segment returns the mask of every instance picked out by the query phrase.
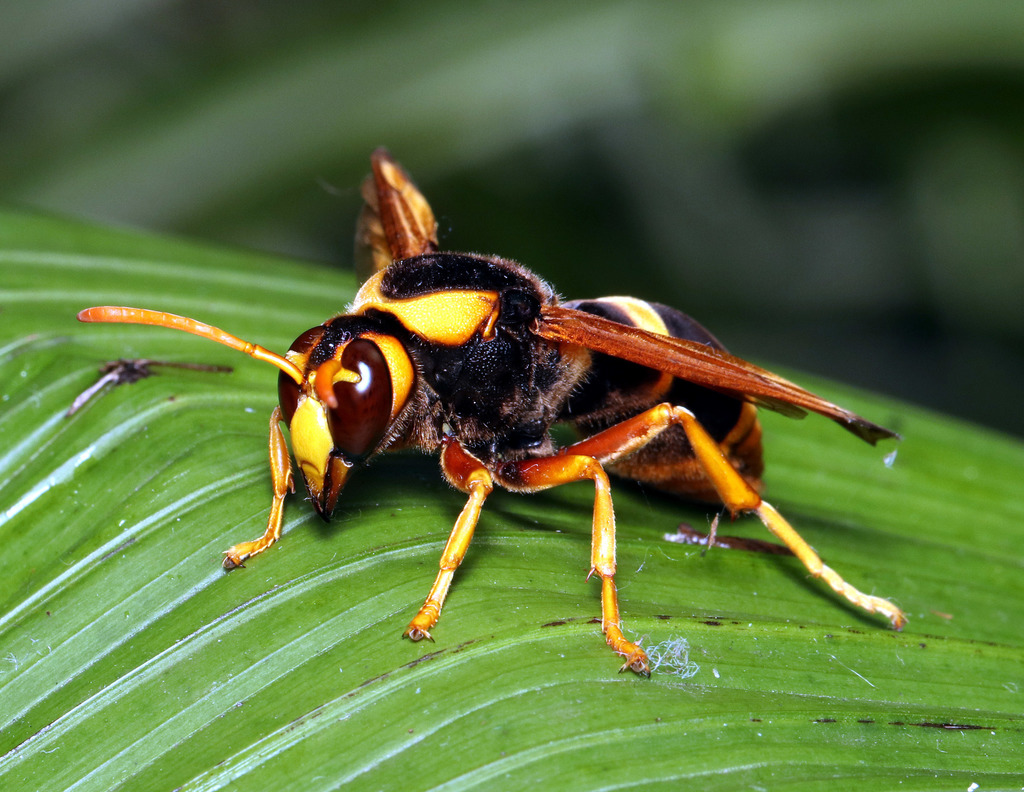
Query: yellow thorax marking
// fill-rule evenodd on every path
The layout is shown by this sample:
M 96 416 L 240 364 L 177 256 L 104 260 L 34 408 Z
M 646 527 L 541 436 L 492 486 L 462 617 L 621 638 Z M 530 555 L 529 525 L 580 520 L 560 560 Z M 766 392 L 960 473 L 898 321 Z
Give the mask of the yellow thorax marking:
M 491 337 L 499 309 L 497 292 L 484 290 L 443 290 L 405 299 L 390 299 L 380 293 L 379 283 L 383 273 L 377 273 L 366 281 L 358 293 L 351 311 L 357 314 L 373 309 L 391 313 L 411 332 L 430 342 L 448 346 L 455 346 L 468 342 L 478 331 L 486 338 Z

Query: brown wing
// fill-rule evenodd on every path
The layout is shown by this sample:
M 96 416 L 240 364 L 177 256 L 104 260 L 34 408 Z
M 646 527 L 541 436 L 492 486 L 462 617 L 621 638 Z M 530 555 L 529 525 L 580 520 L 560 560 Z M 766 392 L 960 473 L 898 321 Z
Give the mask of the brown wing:
M 657 334 L 611 321 L 585 312 L 560 306 L 545 306 L 535 332 L 545 339 L 574 344 L 657 370 L 730 396 L 757 404 L 793 417 L 801 417 L 808 410 L 824 415 L 871 444 L 885 438 L 898 437 L 895 433 L 825 400 L 782 378 L 741 359 L 699 343 Z
M 365 203 L 357 224 L 355 247 L 356 269 L 362 280 L 390 265 L 394 261 L 401 260 L 426 253 L 438 251 L 437 224 L 430 206 L 408 175 L 384 148 L 377 148 L 371 156 L 372 174 L 363 182 L 362 193 Z

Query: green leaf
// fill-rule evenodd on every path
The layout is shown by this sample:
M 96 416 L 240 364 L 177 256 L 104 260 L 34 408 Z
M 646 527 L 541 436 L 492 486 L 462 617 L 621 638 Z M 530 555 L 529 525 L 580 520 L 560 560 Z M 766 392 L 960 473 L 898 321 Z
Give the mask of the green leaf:
M 862 589 L 893 598 L 912 618 L 901 635 L 835 599 L 791 558 L 717 548 L 709 552 L 665 541 L 680 521 L 704 527 L 709 513 L 625 482 L 617 483 L 619 583 L 625 628 L 664 661 L 648 681 L 617 672 L 619 660 L 602 644 L 596 583 L 586 581 L 592 490 L 581 484 L 530 497 L 494 494 L 430 645 L 402 640 L 401 633 L 429 588 L 445 538 L 462 503 L 425 456 L 386 456 L 350 483 L 331 525 L 322 524 L 301 496 L 289 500 L 283 541 L 241 570 L 222 572 L 220 551 L 262 532 L 271 492 L 266 459 L 267 420 L 276 400 L 274 369 L 210 343 L 164 329 L 75 323 L 75 312 L 92 304 L 131 304 L 191 315 L 276 350 L 345 305 L 355 287 L 349 275 L 285 261 L 10 212 L 0 215 L 0 780 L 3 789 L 335 789 L 347 783 L 354 789 L 678 789 L 688 783 L 709 789 L 1019 788 L 1022 784 L 1022 551 L 1024 449 L 1019 443 L 903 405 L 799 377 L 801 381 L 904 434 L 895 463 L 819 418 L 800 422 L 765 414 L 769 498 L 831 565 Z M 97 377 L 97 366 L 121 356 L 232 365 L 231 375 L 164 368 L 148 379 L 107 391 L 68 419 L 64 411 Z M 720 531 L 762 537 L 758 523 L 744 517 Z

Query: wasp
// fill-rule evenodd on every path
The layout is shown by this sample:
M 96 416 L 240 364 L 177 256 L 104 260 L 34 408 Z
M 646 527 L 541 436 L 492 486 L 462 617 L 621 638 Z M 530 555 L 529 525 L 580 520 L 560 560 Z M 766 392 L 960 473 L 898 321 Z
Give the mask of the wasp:
M 813 410 L 870 443 L 898 435 L 731 354 L 701 324 L 673 308 L 625 296 L 562 302 L 551 286 L 521 265 L 502 257 L 441 251 L 433 210 L 403 168 L 382 148 L 371 156 L 372 172 L 362 186 L 364 205 L 357 225 L 356 261 L 366 278 L 348 310 L 301 334 L 283 356 L 193 319 L 153 310 L 107 306 L 84 309 L 80 321 L 157 325 L 201 336 L 278 367 L 278 402 L 269 419 L 269 451 L 273 496 L 267 527 L 261 538 L 235 545 L 225 552 L 224 568 L 236 568 L 280 539 L 284 498 L 294 490 L 293 467 L 282 424 L 287 425 L 295 461 L 317 512 L 328 521 L 350 475 L 380 453 L 408 447 L 439 454 L 443 477 L 467 497 L 441 555 L 439 572 L 425 601 L 403 635 L 415 641 L 431 637 L 456 571 L 467 551 L 486 500 L 496 486 L 524 494 L 578 481 L 591 481 L 595 489 L 590 574 L 601 581 L 601 626 L 608 645 L 626 660 L 621 668 L 648 676 L 650 663 L 643 649 L 623 634 L 616 591 L 615 523 L 609 473 L 695 500 L 722 505 L 733 515 L 752 512 L 810 571 L 858 608 L 885 616 L 898 631 L 907 619 L 892 602 L 861 592 L 830 568 L 761 494 L 763 465 L 758 406 L 797 416 Z M 550 432 L 555 424 L 570 424 L 581 439 L 557 448 Z

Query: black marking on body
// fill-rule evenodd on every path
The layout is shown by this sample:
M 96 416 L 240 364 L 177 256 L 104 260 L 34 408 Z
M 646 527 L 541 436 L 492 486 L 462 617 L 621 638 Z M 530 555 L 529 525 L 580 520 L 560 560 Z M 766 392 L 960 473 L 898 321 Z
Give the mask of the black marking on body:
M 652 390 L 661 378 L 662 372 L 600 353 L 594 353 L 590 375 L 583 386 L 569 400 L 563 418 L 580 424 L 587 434 L 600 430 L 662 402 L 681 405 L 692 411 L 713 438 L 721 442 L 737 423 L 742 407 L 741 401 L 675 377 L 667 392 L 662 393 Z M 717 349 L 725 350 L 719 341 L 698 322 L 680 311 L 658 303 L 647 303 L 661 318 L 671 336 L 698 342 Z M 633 327 L 637 325 L 624 310 L 609 301 L 582 300 L 565 303 L 566 307 L 577 309 Z
M 425 405 L 423 413 L 430 428 L 421 425 L 415 442 L 425 446 L 438 442 L 445 425 L 469 452 L 487 464 L 552 453 L 554 449 L 549 432 L 580 372 L 568 373 L 557 346 L 533 334 L 532 327 L 539 318 L 542 306 L 555 300 L 551 287 L 515 262 L 462 254 L 440 253 L 423 255 L 392 264 L 382 277 L 379 290 L 386 299 L 409 299 L 442 291 L 492 291 L 497 293 L 498 317 L 489 338 L 477 334 L 459 346 L 440 345 L 398 328 L 389 331 L 401 339 L 416 367 Z M 369 310 L 366 317 L 386 316 L 385 311 Z
M 379 286 L 381 294 L 388 299 L 406 299 L 446 290 L 503 291 L 508 289 L 523 290 L 536 292 L 539 285 L 548 296 L 552 293 L 548 286 L 519 265 L 507 260 L 456 253 L 431 253 L 393 263 L 383 274 Z

